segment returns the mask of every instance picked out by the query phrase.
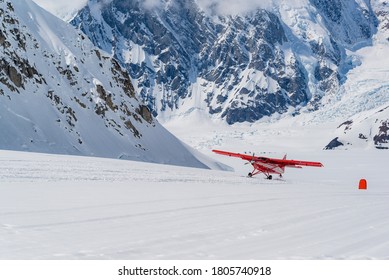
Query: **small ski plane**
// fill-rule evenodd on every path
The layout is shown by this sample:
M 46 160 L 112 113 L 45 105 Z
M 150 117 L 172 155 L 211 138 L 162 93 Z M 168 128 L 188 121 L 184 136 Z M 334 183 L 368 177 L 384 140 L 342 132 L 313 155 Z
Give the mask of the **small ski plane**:
M 230 152 L 226 151 L 216 150 L 212 150 L 212 152 L 223 155 L 233 157 L 238 157 L 249 162 L 245 164 L 251 163 L 254 169 L 252 172 L 248 173 L 248 176 L 251 177 L 260 173 L 263 173 L 268 180 L 272 179 L 272 174 L 277 174 L 281 177 L 285 171 L 285 167 L 298 168 L 302 168 L 304 166 L 323 167 L 323 164 L 319 162 L 304 161 L 296 160 L 287 160 L 285 155 L 282 159 L 278 159 L 265 157 L 259 157 L 254 155 L 243 154 Z

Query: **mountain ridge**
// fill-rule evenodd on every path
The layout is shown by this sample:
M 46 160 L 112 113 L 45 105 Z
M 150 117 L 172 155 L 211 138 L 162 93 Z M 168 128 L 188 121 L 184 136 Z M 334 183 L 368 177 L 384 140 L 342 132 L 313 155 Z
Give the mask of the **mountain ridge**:
M 370 44 L 372 35 L 376 32 L 377 19 L 370 5 L 360 1 L 354 2 L 332 1 L 329 6 L 318 0 L 311 0 L 307 7 L 292 8 L 284 1 L 277 7 L 252 11 L 243 15 L 209 17 L 193 0 L 177 1 L 160 1 L 156 8 L 145 8 L 140 1 L 111 1 L 99 6 L 100 1 L 92 0 L 83 8 L 71 23 L 84 31 L 95 44 L 114 55 L 129 72 L 142 100 L 149 106 L 154 115 L 162 119 L 187 112 L 195 107 L 207 112 L 211 117 L 222 118 L 229 124 L 240 122 L 254 122 L 265 116 L 292 110 L 298 115 L 302 108 L 315 111 L 324 105 L 322 97 L 335 95 L 341 86 L 350 67 L 346 50 Z

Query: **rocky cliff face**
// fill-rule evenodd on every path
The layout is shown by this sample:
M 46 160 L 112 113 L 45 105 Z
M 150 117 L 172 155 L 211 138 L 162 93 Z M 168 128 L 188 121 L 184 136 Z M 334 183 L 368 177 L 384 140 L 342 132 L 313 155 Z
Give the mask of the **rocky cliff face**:
M 6 0 L 0 0 L 0 16 L 1 20 L 0 41 L 0 149 L 7 149 L 87 155 L 91 155 L 204 167 L 178 140 L 155 121 L 148 108 L 138 100 L 132 83 L 127 71 L 121 67 L 119 62 L 106 53 L 94 47 L 87 37 L 70 26 L 44 11 L 32 2 L 28 0 L 14 3 Z
M 86 33 L 95 45 L 114 55 L 129 72 L 142 100 L 148 105 L 154 116 L 167 117 L 177 114 L 188 114 L 194 109 L 204 110 L 216 118 L 223 118 L 230 124 L 237 122 L 252 122 L 266 116 L 289 111 L 297 115 L 302 107 L 312 111 L 320 108 L 327 99 L 336 94 L 347 73 L 351 69 L 346 51 L 369 43 L 376 30 L 377 20 L 368 1 L 333 1 L 309 0 L 309 4 L 297 8 L 288 6 L 286 2 L 267 10 L 260 9 L 241 15 L 211 15 L 200 9 L 194 0 L 161 0 L 157 6 L 146 7 L 143 0 L 120 0 L 106 1 L 90 0 L 88 4 L 71 23 Z

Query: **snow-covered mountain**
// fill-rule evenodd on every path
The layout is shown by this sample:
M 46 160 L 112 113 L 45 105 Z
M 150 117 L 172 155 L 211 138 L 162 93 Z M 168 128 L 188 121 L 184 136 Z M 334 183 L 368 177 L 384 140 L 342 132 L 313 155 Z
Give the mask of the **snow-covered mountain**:
M 238 122 L 252 122 L 275 113 L 293 112 L 297 115 L 302 108 L 310 111 L 319 109 L 337 94 L 350 69 L 356 66 L 347 52 L 371 44 L 378 21 L 370 1 L 323 1 L 319 0 L 301 1 L 275 1 L 275 5 L 262 9 L 254 9 L 243 14 L 229 15 L 219 13 L 215 7 L 202 10 L 195 0 L 166 0 L 154 1 L 152 6 L 148 1 L 130 0 L 120 0 L 106 1 L 90 0 L 85 8 L 81 10 L 72 23 L 84 31 L 94 44 L 112 54 L 127 68 L 142 99 L 159 118 L 167 119 L 175 115 L 187 114 L 197 109 L 205 111 L 215 118 L 223 118 L 230 124 Z
M 161 126 L 153 117 L 147 107 L 138 101 L 131 80 L 127 73 L 114 58 L 93 46 L 87 37 L 72 26 L 60 20 L 42 9 L 30 0 L 14 1 L 0 0 L 0 15 L 2 27 L 0 31 L 0 149 L 6 149 L 110 157 L 198 167 L 206 167 L 181 142 Z
M 355 147 L 364 148 L 375 147 L 379 149 L 389 149 L 389 136 L 388 132 L 389 120 L 389 58 L 387 54 L 389 53 L 389 4 L 382 0 L 373 2 L 373 9 L 379 20 L 378 31 L 373 37 L 373 45 L 361 49 L 351 54 L 352 60 L 359 66 L 349 71 L 347 78 L 337 95 L 325 108 L 316 114 L 313 118 L 322 122 L 327 119 L 332 119 L 338 122 L 335 132 L 335 137 L 325 148 L 330 149 L 336 148 L 343 149 L 350 149 Z

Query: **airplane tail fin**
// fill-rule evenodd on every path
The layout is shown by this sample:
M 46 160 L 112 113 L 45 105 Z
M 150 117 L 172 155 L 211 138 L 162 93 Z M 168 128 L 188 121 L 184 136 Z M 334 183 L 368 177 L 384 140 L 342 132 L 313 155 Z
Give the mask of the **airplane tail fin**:
M 284 173 L 285 171 L 285 166 L 282 166 L 281 168 Z M 287 154 L 285 154 L 283 158 L 283 160 L 286 160 Z
M 281 168 L 283 173 L 284 171 L 285 173 L 285 166 L 284 166 Z M 286 153 L 283 158 L 281 159 L 286 159 Z

